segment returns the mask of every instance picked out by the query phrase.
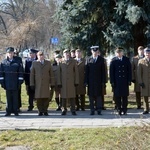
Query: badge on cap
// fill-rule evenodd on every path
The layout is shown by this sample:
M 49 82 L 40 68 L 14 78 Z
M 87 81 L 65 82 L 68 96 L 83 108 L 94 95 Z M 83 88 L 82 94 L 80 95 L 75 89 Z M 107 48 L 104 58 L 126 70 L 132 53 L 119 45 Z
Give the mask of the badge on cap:
M 94 46 L 90 47 L 91 49 L 91 50 L 95 51 L 99 50 L 99 46 Z

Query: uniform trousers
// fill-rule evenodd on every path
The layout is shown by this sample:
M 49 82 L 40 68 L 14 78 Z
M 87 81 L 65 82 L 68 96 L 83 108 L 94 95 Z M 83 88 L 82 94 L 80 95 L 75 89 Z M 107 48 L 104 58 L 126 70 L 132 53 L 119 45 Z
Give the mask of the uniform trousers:
M 14 113 L 18 113 L 18 90 L 6 90 L 6 96 L 7 100 L 6 111 L 8 114 Z
M 35 99 L 37 100 L 37 105 L 38 111 L 44 113 L 48 111 L 49 103 L 49 98 L 39 98 Z
M 34 99 L 34 95 L 35 93 L 30 87 L 29 85 L 28 88 L 28 96 L 29 96 L 28 100 L 29 106 L 28 107 L 29 109 L 33 109 L 34 107 L 33 103 Z
M 144 111 L 148 111 L 149 113 L 149 100 L 148 102 L 149 98 L 148 100 L 149 97 L 148 96 L 144 96 Z
M 136 95 L 136 99 L 137 107 L 141 107 L 141 92 L 137 92 L 135 93 Z
M 96 111 L 95 110 L 96 108 L 97 111 L 101 111 L 102 105 L 102 97 L 100 96 L 89 96 L 90 106 L 91 113 L 92 112 Z M 95 105 L 96 105 L 96 106 L 95 107 Z
M 123 111 L 125 114 L 127 112 L 127 108 L 128 102 L 127 96 L 124 96 L 120 97 L 116 97 L 116 103 L 118 111 Z
M 71 112 L 75 112 L 75 98 L 71 98 L 65 99 L 67 98 L 62 98 L 62 111 L 67 111 L 67 100 L 69 100 L 70 108 Z

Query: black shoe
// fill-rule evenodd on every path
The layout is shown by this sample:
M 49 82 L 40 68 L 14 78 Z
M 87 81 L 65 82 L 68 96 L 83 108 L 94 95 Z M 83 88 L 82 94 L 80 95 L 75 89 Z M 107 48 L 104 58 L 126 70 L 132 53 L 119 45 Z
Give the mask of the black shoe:
M 72 112 L 72 115 L 77 115 L 76 112 Z
M 44 116 L 48 116 L 48 112 L 46 112 L 45 111 Z
M 123 115 L 127 115 L 127 112 L 123 112 Z
M 95 115 L 94 111 L 93 111 L 89 114 L 91 115 Z
M 5 116 L 11 116 L 11 114 L 10 113 L 6 113 Z
M 61 115 L 66 115 L 66 111 L 62 111 Z
M 19 114 L 17 113 L 13 114 L 16 116 L 19 116 Z
M 39 111 L 38 116 L 42 116 L 43 114 L 44 113 L 40 112 Z
M 148 111 L 144 111 L 143 114 L 148 114 L 149 112 Z
M 83 111 L 85 111 L 85 109 L 83 108 L 80 109 Z
M 122 111 L 120 111 L 122 110 L 118 111 L 118 115 L 122 115 Z
M 101 111 L 98 111 L 97 114 L 100 115 L 101 115 Z

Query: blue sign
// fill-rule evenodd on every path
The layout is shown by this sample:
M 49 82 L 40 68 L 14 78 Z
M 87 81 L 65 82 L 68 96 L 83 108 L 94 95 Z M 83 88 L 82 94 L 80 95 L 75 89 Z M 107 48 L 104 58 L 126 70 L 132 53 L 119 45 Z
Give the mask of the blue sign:
M 58 38 L 57 37 L 53 37 L 52 39 L 51 37 L 51 43 L 54 44 L 58 44 Z

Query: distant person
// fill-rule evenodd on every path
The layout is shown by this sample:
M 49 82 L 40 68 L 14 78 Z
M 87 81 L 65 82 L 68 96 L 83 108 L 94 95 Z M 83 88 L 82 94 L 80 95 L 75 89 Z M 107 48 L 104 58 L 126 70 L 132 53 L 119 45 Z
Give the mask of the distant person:
M 23 69 L 21 64 L 19 60 L 15 58 L 14 53 L 14 48 L 12 47 L 8 47 L 6 50 L 6 52 L 7 54 L 5 59 L 1 62 L 0 69 L 0 83 L 3 89 L 4 88 L 6 91 L 6 97 L 7 101 L 6 112 L 5 116 L 10 116 L 13 112 L 15 116 L 18 116 L 18 104 L 19 99 L 18 95 L 20 87 L 23 82 Z
M 61 92 L 61 88 L 57 86 L 58 71 L 59 67 L 60 64 L 62 60 L 62 56 L 60 54 L 56 54 L 58 55 L 55 55 L 55 61 L 57 62 L 52 65 L 55 81 L 54 91 L 55 93 L 55 99 L 57 106 L 56 111 L 60 111 L 62 106 Z
M 85 85 L 89 86 L 88 87 L 88 93 L 87 93 L 89 97 L 90 105 L 90 111 L 91 111 L 90 115 L 95 115 L 95 110 L 97 110 L 97 114 L 100 115 L 101 115 L 102 103 L 103 88 L 105 85 L 105 65 L 104 58 L 100 56 L 99 55 L 99 46 L 93 46 L 92 45 L 91 50 L 92 55 L 88 58 L 87 57 L 86 64 L 85 81 Z
M 136 97 L 137 109 L 141 109 L 141 89 L 138 82 L 138 75 L 137 71 L 138 65 L 138 61 L 143 58 L 144 58 L 144 47 L 143 46 L 139 46 L 138 49 L 138 55 L 134 56 L 132 60 L 132 81 L 134 84 L 134 89 Z
M 131 70 L 131 64 L 129 58 L 123 55 L 123 48 L 119 47 L 115 50 L 116 57 L 113 58 L 110 64 L 110 82 L 113 89 L 114 94 L 118 112 L 119 115 L 122 115 L 122 112 L 125 116 L 127 113 L 128 98 L 129 92 L 129 87 L 131 84 L 132 75 Z
M 149 112 L 149 99 L 148 99 L 150 96 L 150 48 L 148 47 L 144 49 L 144 53 L 145 57 L 139 60 L 138 63 L 138 72 L 137 70 L 138 77 L 138 81 L 141 88 L 141 94 L 144 98 L 144 110 L 143 114 L 148 114 Z
M 34 90 L 31 89 L 30 84 L 30 71 L 32 64 L 33 61 L 37 60 L 36 54 L 38 51 L 34 49 L 30 49 L 29 52 L 29 56 L 25 61 L 25 72 L 24 77 L 26 88 L 26 89 L 28 96 L 28 102 L 29 106 L 28 107 L 28 111 L 32 111 L 34 107 L 34 102 L 33 104 L 34 98 L 34 93 L 35 95 Z
M 63 59 L 59 66 L 60 66 L 57 83 L 60 88 L 61 86 L 61 90 L 62 106 L 62 114 L 60 115 L 66 115 L 67 113 L 67 101 L 69 100 L 71 107 L 70 107 L 72 115 L 76 115 L 75 104 L 76 91 L 75 90 L 76 86 L 78 86 L 79 82 L 79 74 L 76 62 L 74 59 L 70 58 L 70 53 L 67 49 L 63 51 Z
M 85 60 L 82 56 L 82 51 L 80 49 L 76 49 L 75 52 L 75 57 L 76 55 L 75 59 L 77 64 L 79 75 L 79 84 L 76 88 L 76 111 L 80 110 L 80 108 L 83 112 L 85 109 L 85 102 L 86 86 L 84 85 L 85 75 Z
M 75 58 L 76 57 L 75 53 L 75 49 L 71 49 L 70 54 L 71 58 Z
M 50 88 L 53 88 L 54 86 L 54 77 L 52 69 L 51 62 L 47 60 L 45 60 L 44 55 L 45 54 L 41 51 L 40 50 L 37 54 L 37 60 L 32 62 L 32 65 L 30 75 L 30 84 L 31 90 L 35 90 L 35 98 L 37 101 L 38 115 L 41 116 L 43 115 L 48 116 L 49 96 L 50 98 Z

